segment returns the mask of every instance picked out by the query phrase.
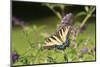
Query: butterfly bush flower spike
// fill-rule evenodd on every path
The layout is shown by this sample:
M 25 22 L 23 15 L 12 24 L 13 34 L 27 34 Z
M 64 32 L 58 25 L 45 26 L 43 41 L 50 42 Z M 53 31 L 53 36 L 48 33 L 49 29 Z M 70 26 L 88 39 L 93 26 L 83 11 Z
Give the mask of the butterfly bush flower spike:
M 13 52 L 12 55 L 12 59 L 13 63 L 17 61 L 19 59 L 19 55 L 15 52 Z

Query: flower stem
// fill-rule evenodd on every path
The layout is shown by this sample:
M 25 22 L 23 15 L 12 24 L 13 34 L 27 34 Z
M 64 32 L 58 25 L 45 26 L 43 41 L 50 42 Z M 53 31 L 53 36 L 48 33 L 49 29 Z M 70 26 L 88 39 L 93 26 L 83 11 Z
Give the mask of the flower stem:
M 95 7 L 94 6 L 92 10 L 90 10 L 90 11 L 86 16 L 82 22 L 82 25 L 81 23 L 80 28 L 84 26 L 84 25 L 91 16 L 94 11 L 95 11 Z
M 62 18 L 61 14 L 53 9 L 49 4 L 46 4 L 47 7 L 51 9 L 56 16 L 61 20 Z

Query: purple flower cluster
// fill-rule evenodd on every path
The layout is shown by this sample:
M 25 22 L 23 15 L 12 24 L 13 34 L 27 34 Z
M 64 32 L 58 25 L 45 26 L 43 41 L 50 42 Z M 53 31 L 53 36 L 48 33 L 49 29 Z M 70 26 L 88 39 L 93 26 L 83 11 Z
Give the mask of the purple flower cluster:
M 19 59 L 19 55 L 15 52 L 13 52 L 12 55 L 12 62 L 14 63 Z
M 80 51 L 83 53 L 87 53 L 89 51 L 88 48 L 84 48 Z
M 12 19 L 12 26 L 14 26 L 18 25 L 22 27 L 24 26 L 24 20 L 23 22 L 20 18 L 13 16 Z

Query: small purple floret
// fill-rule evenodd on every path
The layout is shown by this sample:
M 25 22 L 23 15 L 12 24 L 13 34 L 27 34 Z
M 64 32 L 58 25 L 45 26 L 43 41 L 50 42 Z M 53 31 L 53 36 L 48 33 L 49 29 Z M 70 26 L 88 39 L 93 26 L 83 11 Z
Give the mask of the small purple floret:
M 80 33 L 83 33 L 86 28 L 86 25 L 85 25 L 80 29 Z
M 13 63 L 17 61 L 19 59 L 19 55 L 15 52 L 13 52 L 12 55 L 12 59 Z
M 88 48 L 84 48 L 80 51 L 83 53 L 87 53 L 88 52 Z

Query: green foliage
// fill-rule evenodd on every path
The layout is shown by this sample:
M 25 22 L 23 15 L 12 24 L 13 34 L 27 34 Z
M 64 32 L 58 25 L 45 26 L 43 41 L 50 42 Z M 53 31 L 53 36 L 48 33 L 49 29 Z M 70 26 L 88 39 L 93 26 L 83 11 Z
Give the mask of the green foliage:
M 25 35 L 21 35 L 20 33 L 17 35 L 17 40 L 16 37 L 13 37 L 16 41 L 12 44 L 14 44 L 18 47 L 13 47 L 16 48 L 21 47 L 21 44 L 21 43 L 25 45 L 25 44 L 27 44 L 27 49 L 26 51 L 26 46 L 22 46 L 24 48 L 22 49 L 18 49 L 18 51 L 16 50 L 18 52 L 19 52 L 21 58 L 15 63 L 12 65 L 19 65 L 34 64 L 49 63 L 57 63 L 66 62 L 65 59 L 64 58 L 64 54 L 58 50 L 56 51 L 55 49 L 49 50 L 44 50 L 39 48 L 38 45 L 39 43 L 41 47 L 43 44 L 44 43 L 42 43 L 37 42 L 36 44 L 34 37 L 32 41 L 35 43 L 31 44 L 35 46 L 34 47 L 30 47 L 29 44 L 31 43 L 26 43 L 27 41 L 27 39 L 28 37 L 29 39 L 31 35 L 32 36 L 35 34 L 31 34 L 34 32 L 30 32 L 27 37 L 27 38 L 25 38 L 24 38 L 26 42 L 22 41 L 22 39 L 18 39 L 18 37 L 24 37 Z M 67 55 L 68 60 L 67 62 L 75 62 L 84 61 L 88 61 L 95 60 L 95 56 L 94 52 L 95 52 L 94 50 L 92 53 L 89 51 L 90 52 L 83 55 L 82 54 L 82 58 L 79 58 L 79 55 L 81 55 L 81 51 L 80 50 L 86 47 L 89 48 L 90 51 L 94 46 L 95 48 L 95 32 L 94 34 L 95 28 L 94 23 L 90 23 L 92 24 L 88 24 L 88 26 L 87 30 L 84 31 L 84 33 L 80 34 L 78 38 L 77 37 L 77 41 L 79 44 L 77 48 L 76 50 L 76 48 L 72 48 L 70 47 L 65 50 L 65 52 Z M 41 32 L 40 34 L 35 36 L 35 37 L 39 37 L 36 39 L 39 39 L 39 41 L 42 41 L 42 37 L 40 40 L 40 36 Z M 14 33 L 14 32 L 16 33 L 21 31 L 19 30 L 20 31 L 13 31 L 12 35 L 13 34 L 15 36 L 16 36 Z M 88 38 L 86 37 L 89 37 L 89 41 L 88 39 L 87 45 L 84 44 Z M 45 29 L 43 28 L 42 28 L 41 31 Z M 32 28 L 33 30 L 37 28 Z M 39 32 L 38 30 L 35 32 Z M 22 33 L 24 34 L 24 32 L 21 32 Z M 38 26 L 37 29 L 39 29 Z M 25 49 L 24 51 L 22 50 Z M 29 29 L 31 29 L 30 27 Z M 92 34 L 92 38 L 91 36 Z M 29 47 L 31 48 L 28 48 Z
M 78 45 L 77 48 L 68 47 L 68 48 L 63 51 L 60 51 L 56 49 L 48 50 L 45 49 L 45 51 L 42 47 L 43 44 L 44 46 L 44 41 L 47 36 L 49 36 L 48 32 L 52 32 L 51 29 L 55 30 L 55 27 L 49 25 L 49 24 L 46 26 L 43 25 L 39 26 L 34 24 L 31 26 L 24 27 L 23 29 L 12 29 L 12 50 L 16 50 L 20 56 L 19 60 L 12 65 L 21 65 L 32 64 L 36 64 L 53 63 L 59 63 L 64 62 L 69 63 L 67 62 L 72 62 L 87 61 L 96 60 L 95 57 L 96 57 L 95 55 L 95 51 L 93 49 L 95 46 L 95 34 L 96 36 L 95 31 L 95 21 L 93 21 L 94 23 L 88 23 L 86 24 L 87 20 L 92 16 L 94 11 L 95 11 L 95 7 L 91 7 L 85 6 L 84 9 L 84 11 L 80 12 L 79 11 L 76 15 L 76 17 L 84 16 L 83 15 L 87 16 L 81 21 L 83 22 L 78 25 L 81 26 L 81 27 L 85 25 L 85 24 L 87 25 L 87 29 L 82 33 L 79 34 L 79 36 L 77 36 L 77 40 L 76 41 Z M 60 20 L 62 19 L 62 15 L 58 12 L 54 10 L 54 7 L 60 7 L 61 10 L 64 9 L 65 6 L 63 5 L 59 5 L 45 4 L 47 6 L 51 9 Z M 83 48 L 88 48 L 89 50 L 88 52 L 83 54 L 81 51 Z M 51 21 L 52 23 L 52 20 L 48 20 L 45 22 Z M 40 22 L 41 22 L 41 20 L 37 21 Z M 77 23 L 76 26 L 77 28 Z M 78 22 L 80 22 L 79 20 Z

